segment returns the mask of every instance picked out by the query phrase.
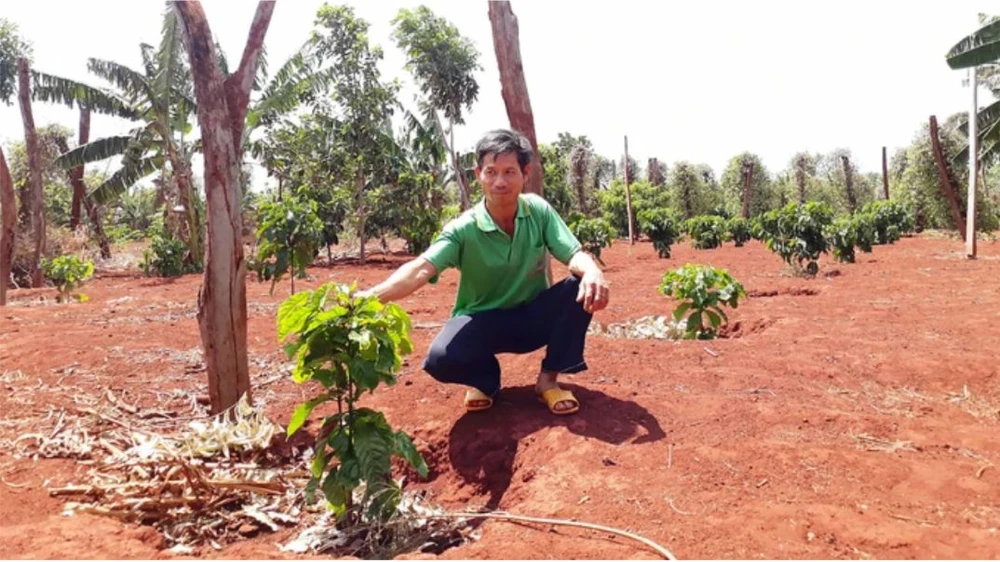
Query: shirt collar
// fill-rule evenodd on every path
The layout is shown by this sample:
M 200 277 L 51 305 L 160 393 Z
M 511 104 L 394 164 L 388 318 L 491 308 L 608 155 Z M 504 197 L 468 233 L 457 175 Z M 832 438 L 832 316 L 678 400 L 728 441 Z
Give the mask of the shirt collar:
M 474 212 L 477 226 L 484 232 L 491 232 L 499 229 L 492 217 L 486 209 L 485 197 L 474 207 Z M 530 208 L 523 196 L 519 196 L 518 201 L 518 208 L 516 216 L 518 219 L 530 216 Z

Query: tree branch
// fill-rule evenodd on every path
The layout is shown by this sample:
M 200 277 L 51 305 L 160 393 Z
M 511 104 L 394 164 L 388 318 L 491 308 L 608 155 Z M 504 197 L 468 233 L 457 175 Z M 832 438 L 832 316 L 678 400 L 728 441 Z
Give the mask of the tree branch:
M 251 90 L 263 47 L 264 38 L 268 29 L 275 5 L 275 0 L 260 0 L 252 22 L 245 48 L 238 70 L 225 80 L 226 93 L 234 127 L 234 138 L 238 139 L 241 135 Z

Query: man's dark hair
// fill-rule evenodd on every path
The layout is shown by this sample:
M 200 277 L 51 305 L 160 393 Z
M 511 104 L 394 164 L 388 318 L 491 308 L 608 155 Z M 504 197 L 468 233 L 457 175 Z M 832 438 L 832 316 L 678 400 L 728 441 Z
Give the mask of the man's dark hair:
M 511 152 L 516 153 L 518 163 L 522 170 L 530 163 L 533 153 L 529 140 L 519 132 L 508 129 L 496 129 L 485 134 L 476 144 L 477 165 L 481 167 L 486 154 L 493 154 L 495 159 L 500 154 Z

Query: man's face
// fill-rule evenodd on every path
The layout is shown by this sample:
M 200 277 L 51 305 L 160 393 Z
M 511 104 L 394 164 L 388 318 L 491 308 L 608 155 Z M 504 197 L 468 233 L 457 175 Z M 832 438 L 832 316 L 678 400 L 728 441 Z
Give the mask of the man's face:
M 487 154 L 483 157 L 482 164 L 476 168 L 476 174 L 482 186 L 487 201 L 493 204 L 505 206 L 514 203 L 522 192 L 525 178 L 524 172 L 519 165 L 516 153 L 512 152 L 506 152 L 497 155 Z

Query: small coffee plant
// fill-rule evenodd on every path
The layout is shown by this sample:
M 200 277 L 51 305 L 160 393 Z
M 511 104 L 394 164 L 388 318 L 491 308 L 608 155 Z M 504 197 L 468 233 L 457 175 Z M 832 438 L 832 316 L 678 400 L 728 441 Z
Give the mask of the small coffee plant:
M 85 294 L 72 295 L 72 291 L 92 276 L 94 269 L 93 263 L 89 261 L 83 261 L 73 255 L 63 255 L 50 260 L 43 260 L 42 265 L 43 274 L 58 288 L 57 302 L 63 303 L 73 298 L 81 302 L 89 300 Z
M 654 208 L 640 211 L 637 216 L 640 231 L 649 237 L 660 258 L 670 258 L 670 248 L 678 240 L 682 233 L 681 229 L 683 222 L 679 214 L 671 208 Z
M 747 219 L 740 217 L 732 217 L 726 221 L 727 231 L 729 239 L 733 240 L 736 247 L 741 247 L 751 239 L 750 230 L 750 223 Z
M 674 322 L 683 322 L 686 315 L 685 339 L 714 339 L 717 335 L 720 327 L 728 323 L 728 318 L 721 306 L 728 306 L 736 310 L 740 298 L 746 298 L 746 293 L 742 285 L 732 277 L 726 270 L 699 264 L 687 264 L 682 267 L 668 272 L 664 275 L 659 289 L 662 294 L 682 301 L 673 311 Z
M 404 310 L 394 303 L 383 304 L 375 297 L 358 297 L 354 287 L 327 283 L 313 291 L 304 291 L 285 299 L 277 315 L 279 341 L 291 341 L 284 346 L 287 357 L 297 360 L 291 376 L 296 383 L 318 382 L 321 386 L 319 393 L 295 409 L 287 429 L 289 437 L 301 428 L 316 406 L 328 402 L 336 402 L 336 413 L 326 417 L 316 443 L 311 478 L 307 491 L 311 498 L 317 488 L 321 490 L 339 522 L 349 525 L 364 521 L 385 522 L 397 512 L 402 493 L 399 484 L 390 477 L 392 456 L 401 457 L 422 476 L 427 476 L 428 467 L 405 432 L 392 430 L 382 413 L 369 408 L 360 408 L 357 403 L 365 392 L 371 393 L 380 385 L 394 385 L 404 355 L 413 351 L 410 338 L 411 322 Z
M 312 263 L 319 249 L 323 244 L 323 224 L 318 215 L 315 201 L 293 197 L 288 197 L 279 201 L 267 201 L 260 204 L 257 234 L 259 243 L 255 266 L 257 270 L 259 281 L 271 280 L 270 294 L 284 275 L 290 272 L 291 286 L 291 293 L 295 293 L 294 278 L 306 278 L 306 267 Z
M 689 218 L 685 223 L 685 231 L 691 241 L 692 247 L 696 249 L 711 249 L 720 247 L 725 240 L 727 234 L 726 219 L 718 216 L 710 216 L 706 215 Z
M 827 236 L 834 258 L 841 262 L 854 263 L 856 260 L 855 247 L 857 244 L 857 233 L 854 222 L 851 218 L 845 217 L 840 217 L 831 224 L 828 228 Z
M 615 231 L 612 225 L 606 220 L 602 218 L 581 218 L 567 225 L 583 246 L 584 250 L 592 254 L 602 266 L 605 265 L 600 256 L 602 249 L 611 246 Z
M 830 243 L 826 236 L 826 231 L 833 220 L 833 214 L 830 206 L 824 203 L 809 201 L 805 205 L 793 202 L 780 209 L 773 210 L 760 216 L 755 226 L 768 249 L 779 254 L 786 263 L 811 276 L 815 276 L 818 271 L 818 259 L 821 254 L 828 252 Z
M 151 238 L 150 247 L 144 251 L 144 256 L 140 266 L 146 276 L 175 277 L 200 271 L 200 266 L 196 264 L 185 263 L 188 252 L 188 246 L 183 240 L 173 237 L 164 231 L 153 234 Z

